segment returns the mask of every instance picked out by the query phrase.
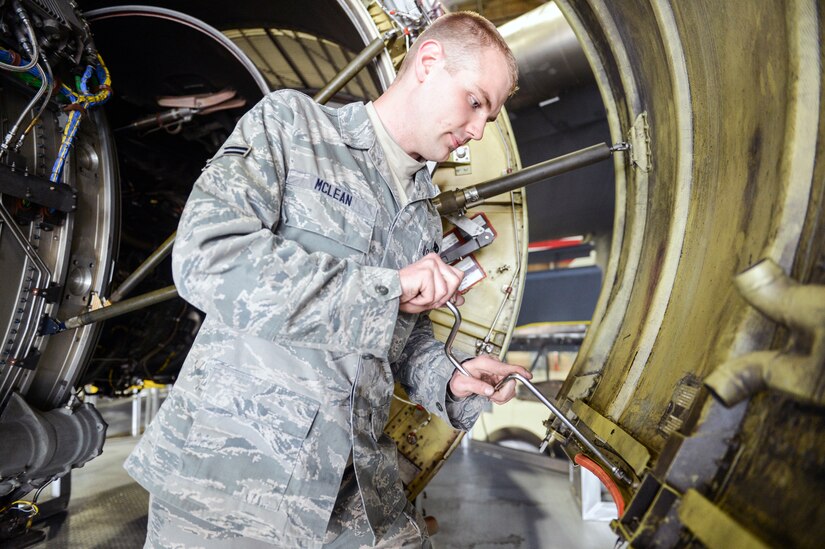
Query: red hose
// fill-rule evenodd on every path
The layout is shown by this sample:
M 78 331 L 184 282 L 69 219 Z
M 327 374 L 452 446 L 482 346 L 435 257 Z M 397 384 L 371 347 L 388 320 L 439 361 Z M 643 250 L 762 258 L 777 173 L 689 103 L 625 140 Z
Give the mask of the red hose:
M 620 491 L 610 475 L 603 470 L 597 463 L 585 455 L 581 453 L 574 456 L 574 462 L 594 474 L 607 488 L 617 508 L 618 516 L 621 517 L 624 512 L 625 503 Z

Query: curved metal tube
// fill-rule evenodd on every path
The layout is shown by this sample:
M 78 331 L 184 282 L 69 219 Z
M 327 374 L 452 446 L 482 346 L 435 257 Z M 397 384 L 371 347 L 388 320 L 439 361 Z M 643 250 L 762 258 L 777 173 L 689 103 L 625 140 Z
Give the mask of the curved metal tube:
M 22 110 L 15 123 L 7 133 L 3 141 L 0 145 L 0 150 L 5 151 L 7 150 L 11 142 L 17 134 L 24 119 L 27 114 L 32 111 L 37 103 L 50 88 L 50 84 L 48 81 L 45 70 L 37 63 L 36 68 L 40 71 L 41 77 L 41 86 L 25 108 Z
M 171 253 L 176 236 L 176 230 L 131 274 L 121 284 L 111 295 L 110 300 L 113 303 L 120 301 L 149 274 Z
M 822 374 L 822 362 L 825 357 L 825 287 L 816 285 L 803 285 L 793 280 L 772 260 L 764 259 L 735 278 L 736 285 L 745 300 L 770 319 L 787 326 L 795 332 L 810 334 L 810 345 L 807 352 L 802 352 L 796 344 L 785 349 L 756 351 L 729 360 L 717 367 L 704 381 L 708 388 L 729 407 L 769 387 L 790 393 L 806 400 L 821 404 L 825 401 L 825 379 Z M 794 332 L 791 337 L 799 339 Z
M 473 377 L 469 373 L 461 364 L 452 353 L 452 346 L 459 329 L 462 319 L 461 315 L 457 307 L 453 303 L 448 301 L 445 306 L 449 309 L 451 313 L 455 316 L 456 320 L 445 343 L 445 352 L 447 357 L 456 369 L 464 375 L 469 377 Z
M 24 26 L 28 34 L 32 50 L 31 55 L 31 59 L 26 65 L 15 65 L 0 62 L 0 69 L 16 72 L 26 72 L 32 68 L 35 67 L 40 57 L 38 41 L 32 25 L 27 13 L 24 11 L 20 2 L 17 1 L 13 3 L 13 8 Z
M 615 476 L 621 480 L 630 484 L 632 481 L 628 475 L 621 469 L 617 466 L 611 463 L 598 448 L 578 430 L 566 416 L 553 404 L 528 380 L 522 374 L 514 373 L 507 376 L 496 385 L 495 390 L 497 391 L 502 388 L 505 384 L 511 380 L 515 380 L 519 381 L 550 410 L 552 414 L 556 416 L 587 449 L 608 467 Z
M 825 287 L 814 285 L 804 285 L 790 278 L 779 265 L 770 259 L 763 259 L 737 276 L 735 280 L 736 286 L 746 301 L 773 320 L 795 329 L 812 332 L 822 329 L 825 324 Z
M 581 433 L 564 414 L 541 393 L 530 381 L 520 374 L 515 373 L 507 376 L 495 386 L 495 391 L 500 390 L 509 380 L 517 380 L 523 384 L 563 423 L 567 426 L 575 437 L 595 456 L 606 465 L 617 478 L 629 484 L 633 481 L 623 470 L 609 461 L 600 450 Z M 461 324 L 462 318 L 458 308 L 452 303 L 448 301 L 445 305 L 455 317 L 456 320 L 445 343 L 445 353 L 450 361 L 463 375 L 471 377 L 452 353 L 452 346 Z
M 200 20 L 182 12 L 154 6 L 134 5 L 119 5 L 91 10 L 83 14 L 89 23 L 110 18 L 137 16 L 148 17 L 168 20 L 185 25 L 208 36 L 224 47 L 227 51 L 231 55 L 245 68 L 264 95 L 268 94 L 270 90 L 267 81 L 260 71 L 243 51 L 220 31 Z

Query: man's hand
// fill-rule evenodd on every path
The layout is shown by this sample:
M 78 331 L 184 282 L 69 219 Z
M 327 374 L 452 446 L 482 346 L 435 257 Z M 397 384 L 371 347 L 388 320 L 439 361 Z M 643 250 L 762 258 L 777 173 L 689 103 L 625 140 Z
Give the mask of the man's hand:
M 454 397 L 461 398 L 475 394 L 483 395 L 496 404 L 504 404 L 515 396 L 515 389 L 516 381 L 512 380 L 498 391 L 494 392 L 494 387 L 509 374 L 518 373 L 528 379 L 532 379 L 532 374 L 522 367 L 505 363 L 490 355 L 482 355 L 466 361 L 461 364 L 473 377 L 468 377 L 456 370 L 453 374 L 449 384 L 450 390 Z
M 449 300 L 455 296 L 454 303 L 460 306 L 464 301 L 462 296 L 456 294 L 458 288 L 464 275 L 462 271 L 444 263 L 436 253 L 430 253 L 419 260 L 405 267 L 399 271 L 400 282 L 402 293 L 400 300 L 400 311 L 408 313 L 418 313 L 442 307 Z

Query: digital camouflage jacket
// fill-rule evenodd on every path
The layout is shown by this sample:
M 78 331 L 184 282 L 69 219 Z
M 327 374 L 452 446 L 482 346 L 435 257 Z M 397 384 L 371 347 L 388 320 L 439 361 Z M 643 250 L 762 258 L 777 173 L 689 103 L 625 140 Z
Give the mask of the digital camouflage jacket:
M 446 386 L 453 372 L 426 316 L 399 313 L 399 270 L 441 246 L 441 223 L 430 199 L 438 193 L 426 170 L 418 171 L 408 204 L 399 210 L 387 165 L 363 104 L 351 104 L 339 109 L 323 107 L 298 92 L 280 91 L 270 94 L 246 114 L 196 182 L 183 212 L 173 252 L 173 273 L 180 295 L 207 314 L 172 392 L 124 466 L 153 495 L 207 521 L 249 537 L 291 546 L 320 546 L 350 453 L 370 526 L 378 539 L 406 505 L 393 442 L 384 432 L 395 380 L 399 381 L 412 399 L 461 430 L 472 426 L 485 400 L 477 396 L 456 403 L 447 397 Z

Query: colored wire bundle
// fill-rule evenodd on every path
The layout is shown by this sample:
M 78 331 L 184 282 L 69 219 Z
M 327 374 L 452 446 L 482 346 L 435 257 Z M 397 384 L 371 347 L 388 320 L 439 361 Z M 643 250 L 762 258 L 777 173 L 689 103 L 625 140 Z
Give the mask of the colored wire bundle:
M 96 67 L 88 66 L 79 81 L 77 93 L 63 83 L 60 89 L 61 94 L 72 103 L 63 109 L 69 112 L 69 117 L 63 131 L 60 148 L 51 172 L 50 181 L 59 183 L 65 163 L 74 141 L 81 118 L 88 109 L 105 103 L 111 97 L 111 79 L 109 71 L 99 54 L 97 56 L 98 63 Z M 88 93 L 88 82 L 94 72 L 98 81 L 98 91 L 94 93 Z

